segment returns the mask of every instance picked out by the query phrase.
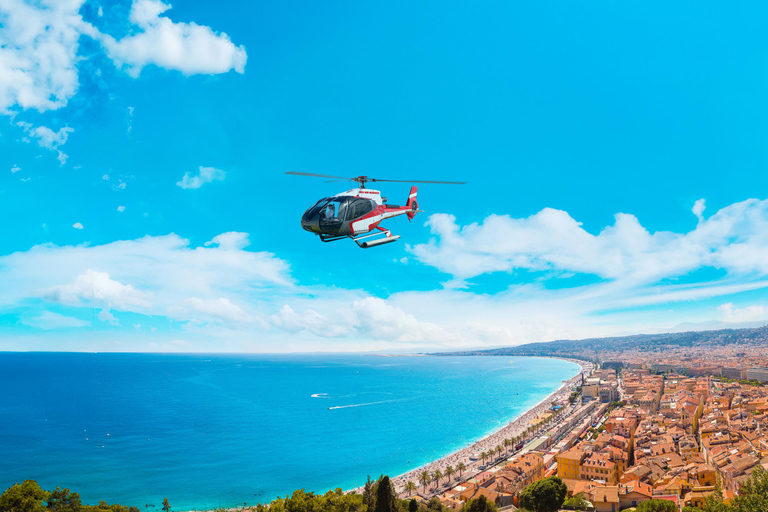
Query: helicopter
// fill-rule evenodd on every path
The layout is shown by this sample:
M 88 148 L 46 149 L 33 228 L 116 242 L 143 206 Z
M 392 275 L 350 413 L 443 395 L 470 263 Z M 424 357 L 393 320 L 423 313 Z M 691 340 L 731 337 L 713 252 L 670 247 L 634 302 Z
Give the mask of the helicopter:
M 387 198 L 381 196 L 380 191 L 366 188 L 366 182 L 420 183 L 439 184 L 463 184 L 467 182 L 410 180 L 390 180 L 359 176 L 350 178 L 319 174 L 296 172 L 285 172 L 293 175 L 329 178 L 333 181 L 352 181 L 358 183 L 358 188 L 354 188 L 329 197 L 322 198 L 305 211 L 301 219 L 301 225 L 303 229 L 319 236 L 322 242 L 330 242 L 350 238 L 361 248 L 370 248 L 399 240 L 400 235 L 393 235 L 390 230 L 379 226 L 381 221 L 405 214 L 410 221 L 420 211 L 417 202 L 417 186 L 411 187 L 406 204 L 402 206 L 387 204 Z

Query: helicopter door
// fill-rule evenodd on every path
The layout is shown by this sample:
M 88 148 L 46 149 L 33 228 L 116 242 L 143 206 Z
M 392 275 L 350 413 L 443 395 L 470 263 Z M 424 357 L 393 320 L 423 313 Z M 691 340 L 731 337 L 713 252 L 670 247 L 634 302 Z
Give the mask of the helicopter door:
M 351 197 L 334 197 L 327 204 L 322 207 L 319 213 L 319 225 L 322 232 L 328 234 L 338 234 L 339 231 L 347 217 Z
M 347 220 L 351 220 L 359 218 L 365 215 L 370 212 L 374 209 L 374 203 L 372 200 L 359 198 L 351 202 L 351 203 L 348 207 L 349 216 Z

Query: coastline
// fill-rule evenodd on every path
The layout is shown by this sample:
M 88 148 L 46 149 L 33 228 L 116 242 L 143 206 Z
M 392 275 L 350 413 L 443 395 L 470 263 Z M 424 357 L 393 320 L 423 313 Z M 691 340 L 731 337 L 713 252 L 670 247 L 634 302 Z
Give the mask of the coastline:
M 476 440 L 437 459 L 405 472 L 390 479 L 400 497 L 405 497 L 405 483 L 411 481 L 416 484 L 421 491 L 421 486 L 418 481 L 418 474 L 425 470 L 431 473 L 438 469 L 444 473 L 447 466 L 452 465 L 455 469 L 457 464 L 463 462 L 466 467 L 462 474 L 462 479 L 481 472 L 480 467 L 483 463 L 479 460 L 473 461 L 469 457 L 482 451 L 487 451 L 501 444 L 507 438 L 512 438 L 523 433 L 537 417 L 550 409 L 549 403 L 555 400 L 567 400 L 570 393 L 570 386 L 575 382 L 581 379 L 581 375 L 591 370 L 592 364 L 583 361 L 560 357 L 540 356 L 518 356 L 522 357 L 536 357 L 562 360 L 577 364 L 579 369 L 575 375 L 563 381 L 559 387 L 544 397 L 534 405 L 519 414 L 504 424 Z M 219 512 L 223 510 L 230 512 L 253 509 L 255 505 L 244 506 L 212 510 L 193 509 L 186 512 Z M 362 492 L 363 486 L 345 489 L 345 493 Z M 455 481 L 458 477 L 458 473 L 451 481 Z
M 531 425 L 532 421 L 549 409 L 548 404 L 555 400 L 567 399 L 569 393 L 569 386 L 581 378 L 582 374 L 591 370 L 591 364 L 578 360 L 558 357 L 540 356 L 534 356 L 563 360 L 577 364 L 581 368 L 574 376 L 565 381 L 554 391 L 546 396 L 532 407 L 524 411 L 504 425 L 479 439 L 434 461 L 422 465 L 390 479 L 399 495 L 405 492 L 405 483 L 411 481 L 419 487 L 418 478 L 419 474 L 425 470 L 431 473 L 438 469 L 444 474 L 446 466 L 450 465 L 455 468 L 457 464 L 463 463 L 466 467 L 461 476 L 477 472 L 483 463 L 479 460 L 472 461 L 469 457 L 482 451 L 487 451 L 500 445 L 505 439 L 514 437 L 523 433 Z M 362 492 L 363 486 L 351 489 L 346 492 Z

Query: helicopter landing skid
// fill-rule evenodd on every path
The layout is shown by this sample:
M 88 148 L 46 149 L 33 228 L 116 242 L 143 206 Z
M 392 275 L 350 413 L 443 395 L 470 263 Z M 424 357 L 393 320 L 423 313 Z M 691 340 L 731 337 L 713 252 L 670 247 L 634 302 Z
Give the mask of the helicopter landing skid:
M 401 235 L 392 235 L 391 231 L 387 230 L 382 230 L 381 232 L 368 234 L 366 235 L 355 237 L 351 237 L 357 244 L 360 248 L 368 248 L 393 242 L 399 239 Z M 377 237 L 370 240 L 365 240 L 373 237 Z

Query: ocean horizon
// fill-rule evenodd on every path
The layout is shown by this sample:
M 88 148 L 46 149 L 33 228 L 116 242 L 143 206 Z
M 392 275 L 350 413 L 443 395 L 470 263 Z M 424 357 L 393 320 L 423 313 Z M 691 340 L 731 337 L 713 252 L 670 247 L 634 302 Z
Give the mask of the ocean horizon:
M 464 447 L 498 429 L 541 401 L 579 371 L 578 364 L 558 359 L 524 357 L 440 356 L 412 357 L 351 354 L 269 354 L 28 353 L 0 352 L 0 442 L 3 454 L 0 464 L 0 485 L 3 489 L 26 479 L 35 479 L 45 490 L 64 486 L 80 494 L 85 504 L 101 501 L 158 509 L 166 496 L 175 510 L 207 509 L 265 502 L 300 488 L 320 493 L 338 487 L 348 490 L 382 474 L 399 475 Z

